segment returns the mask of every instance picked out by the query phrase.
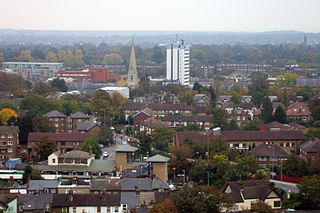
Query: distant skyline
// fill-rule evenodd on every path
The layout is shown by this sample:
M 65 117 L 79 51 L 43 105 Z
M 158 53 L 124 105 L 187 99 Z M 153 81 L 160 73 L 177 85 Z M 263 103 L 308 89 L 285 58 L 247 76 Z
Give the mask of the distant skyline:
M 320 7 L 320 0 L 314 0 L 200 0 L 163 0 L 159 1 L 149 0 L 118 0 L 114 1 L 102 0 L 6 0 L 0 0 L 0 29 L 9 29 L 58 30 L 93 30 L 122 31 L 212 31 L 247 32 L 278 31 L 287 30 L 292 30 L 308 32 L 320 32 L 320 15 L 319 11 Z

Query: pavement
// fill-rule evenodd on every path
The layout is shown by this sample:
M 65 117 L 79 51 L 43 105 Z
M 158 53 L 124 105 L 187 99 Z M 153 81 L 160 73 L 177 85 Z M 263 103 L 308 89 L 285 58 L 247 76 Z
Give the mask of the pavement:
M 291 192 L 298 193 L 299 191 L 299 190 L 297 186 L 298 185 L 294 183 L 286 182 L 282 181 L 274 180 L 271 179 L 270 181 L 274 183 L 275 183 L 275 187 L 280 188 L 285 191 L 288 192 L 293 193 Z

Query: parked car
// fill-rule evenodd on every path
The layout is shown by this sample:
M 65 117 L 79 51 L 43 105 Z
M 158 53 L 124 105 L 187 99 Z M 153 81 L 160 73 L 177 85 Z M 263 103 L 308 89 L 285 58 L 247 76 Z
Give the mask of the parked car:
M 103 152 L 103 157 L 108 157 L 108 152 Z

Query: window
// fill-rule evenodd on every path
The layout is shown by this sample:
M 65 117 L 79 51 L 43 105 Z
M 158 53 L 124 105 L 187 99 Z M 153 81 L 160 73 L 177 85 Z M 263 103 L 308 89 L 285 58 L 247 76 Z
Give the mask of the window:
M 1 134 L 1 138 L 5 138 L 5 134 Z
M 13 142 L 12 141 L 8 141 L 8 145 L 13 145 Z
M 59 127 L 59 124 L 55 124 L 55 127 Z
M 111 213 L 111 207 L 107 207 L 107 213 Z
M 234 210 L 238 210 L 239 208 L 236 204 L 234 207 Z
M 57 123 L 59 119 L 57 118 L 55 118 L 55 120 Z
M 56 159 L 52 159 L 52 163 L 55 163 L 56 161 Z
M 13 138 L 13 135 L 12 134 L 8 134 L 8 138 Z
M 125 204 L 123 204 L 123 209 L 124 211 L 127 210 L 127 205 Z
M 76 207 L 73 207 L 73 213 L 76 213 Z
M 12 148 L 8 148 L 8 152 L 13 152 L 13 149 Z
M 274 207 L 280 207 L 281 206 L 281 202 L 279 201 L 274 201 Z
M 119 207 L 115 207 L 115 212 L 119 212 Z
M 51 189 L 51 193 L 56 193 L 56 189 Z

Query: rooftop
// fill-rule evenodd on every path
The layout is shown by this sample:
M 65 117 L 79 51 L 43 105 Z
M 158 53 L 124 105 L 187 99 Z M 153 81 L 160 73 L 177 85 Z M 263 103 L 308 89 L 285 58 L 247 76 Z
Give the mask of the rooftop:
M 135 147 L 128 145 L 125 145 L 117 147 L 114 151 L 117 152 L 135 152 L 139 149 L 136 147 Z
M 170 159 L 167 157 L 162 156 L 158 154 L 156 155 L 151 157 L 146 160 L 146 162 L 153 162 L 157 163 L 155 162 L 163 163 L 168 162 Z

